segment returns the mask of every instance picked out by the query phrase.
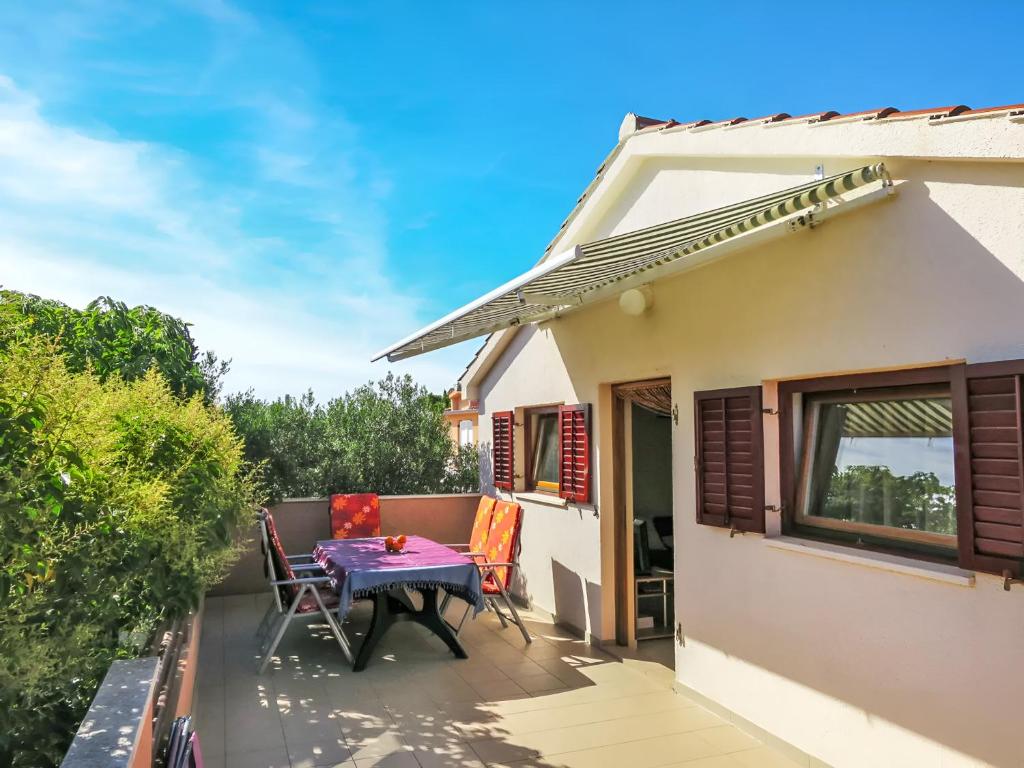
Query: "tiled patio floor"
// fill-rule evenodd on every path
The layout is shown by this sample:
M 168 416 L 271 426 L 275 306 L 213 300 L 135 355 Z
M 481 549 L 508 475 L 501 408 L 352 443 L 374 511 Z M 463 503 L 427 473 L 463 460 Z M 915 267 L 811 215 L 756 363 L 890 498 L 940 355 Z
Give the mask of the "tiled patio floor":
M 793 763 L 671 689 L 672 672 L 659 664 L 642 660 L 619 661 L 546 622 L 530 621 L 536 641 L 527 647 L 514 627 L 503 631 L 493 614 L 482 614 L 462 632 L 470 659 L 455 660 L 441 642 L 413 623 L 393 626 L 365 672 L 352 673 L 324 625 L 293 623 L 268 673 L 256 675 L 254 630 L 268 599 L 267 594 L 208 599 L 201 643 L 196 719 L 208 768 L 312 768 L 319 765 L 352 768 L 478 768 L 485 765 L 530 768 L 754 768 L 792 768 Z M 369 620 L 363 607 L 346 631 L 351 635 Z

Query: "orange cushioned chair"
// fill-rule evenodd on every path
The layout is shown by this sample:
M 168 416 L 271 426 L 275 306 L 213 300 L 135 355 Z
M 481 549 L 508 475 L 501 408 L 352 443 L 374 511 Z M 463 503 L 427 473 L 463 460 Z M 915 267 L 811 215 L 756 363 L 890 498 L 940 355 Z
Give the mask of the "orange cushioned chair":
M 526 642 L 531 643 L 532 639 L 508 593 L 516 562 L 522 519 L 522 508 L 518 503 L 507 501 L 496 501 L 484 545 L 482 550 L 472 550 L 472 556 L 480 568 L 485 602 L 498 616 L 503 627 L 507 627 L 509 619 L 518 627 Z M 511 615 L 506 617 L 497 601 L 500 597 Z M 468 613 L 468 609 L 458 627 L 461 628 Z
M 374 493 L 363 493 L 359 494 L 335 494 L 331 496 L 329 509 L 332 537 L 336 539 L 346 539 L 379 537 L 381 533 L 380 505 L 378 495 Z
M 484 554 L 488 535 L 491 524 L 493 512 L 497 502 L 495 498 L 484 495 L 480 500 L 475 516 L 473 525 L 468 543 L 452 544 L 446 545 L 452 548 L 466 550 L 467 554 Z
M 483 555 L 485 551 L 487 538 L 489 532 L 496 499 L 483 494 L 479 502 L 470 536 L 470 540 L 466 543 L 451 544 L 445 545 L 469 555 Z M 451 594 L 445 596 L 440 612 L 443 616 L 451 599 Z

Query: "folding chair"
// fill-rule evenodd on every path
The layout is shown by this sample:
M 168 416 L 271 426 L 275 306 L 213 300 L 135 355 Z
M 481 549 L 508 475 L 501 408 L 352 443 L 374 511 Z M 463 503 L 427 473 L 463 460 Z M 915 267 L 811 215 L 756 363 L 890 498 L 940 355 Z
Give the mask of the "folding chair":
M 470 536 L 468 543 L 445 544 L 449 547 L 467 555 L 484 556 L 487 538 L 491 523 L 494 509 L 497 499 L 483 494 L 479 502 Z M 451 593 L 445 595 L 440 608 L 440 614 L 444 616 L 452 598 Z
M 330 498 L 329 511 L 331 536 L 336 539 L 367 538 L 379 537 L 381 533 L 381 524 L 379 496 L 375 493 L 362 493 L 358 494 L 333 494 Z
M 204 763 L 198 735 L 194 728 L 191 716 L 183 716 L 176 719 L 172 725 L 168 743 L 166 748 L 164 764 L 165 768 L 204 768 Z
M 328 624 L 346 659 L 352 664 L 353 656 L 334 612 L 338 605 L 338 596 L 329 588 L 330 578 L 324 574 L 322 568 L 314 562 L 299 563 L 304 559 L 312 562 L 312 555 L 287 556 L 284 551 L 270 512 L 264 509 L 259 513 L 263 550 L 266 556 L 265 565 L 273 599 L 257 630 L 257 638 L 261 639 L 262 660 L 259 669 L 260 675 L 264 672 L 291 621 L 296 615 L 309 616 L 319 613 Z M 272 633 L 274 638 L 267 649 L 262 648 Z
M 448 547 L 459 550 L 464 550 L 464 553 L 483 556 L 492 519 L 497 499 L 485 495 L 480 498 L 473 525 L 468 543 L 452 544 L 447 544 Z
M 485 605 L 496 613 L 503 628 L 507 628 L 509 620 L 516 625 L 527 643 L 531 643 L 532 639 L 508 592 L 514 570 L 517 566 L 517 556 L 522 519 L 522 508 L 517 502 L 495 501 L 491 521 L 482 552 L 469 553 L 480 568 Z M 460 633 L 471 608 L 468 606 L 455 632 Z M 506 616 L 498 602 L 499 597 L 511 615 Z

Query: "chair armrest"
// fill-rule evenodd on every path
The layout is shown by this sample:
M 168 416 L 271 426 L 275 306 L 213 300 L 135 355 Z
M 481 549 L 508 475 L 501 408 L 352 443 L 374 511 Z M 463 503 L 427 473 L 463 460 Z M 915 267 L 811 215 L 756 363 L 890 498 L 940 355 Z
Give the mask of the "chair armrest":
M 326 583 L 331 581 L 331 578 L 326 576 L 322 576 L 320 577 L 306 577 L 287 580 L 275 580 L 270 582 L 273 586 L 304 584 Z
M 501 567 L 517 567 L 517 563 L 507 562 L 487 562 L 477 565 L 482 569 L 491 569 Z
M 309 563 L 307 564 L 292 564 L 291 566 L 292 570 L 297 572 L 300 571 L 319 570 L 323 571 L 323 567 L 317 563 Z

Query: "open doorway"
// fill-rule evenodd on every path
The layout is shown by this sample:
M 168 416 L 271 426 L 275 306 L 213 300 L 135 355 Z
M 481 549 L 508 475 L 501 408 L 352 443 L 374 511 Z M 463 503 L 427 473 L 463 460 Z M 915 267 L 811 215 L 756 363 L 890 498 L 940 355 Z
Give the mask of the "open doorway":
M 671 666 L 674 658 L 674 588 L 672 508 L 672 441 L 671 382 L 667 378 L 623 384 L 614 386 L 616 537 L 616 642 L 638 654 Z

